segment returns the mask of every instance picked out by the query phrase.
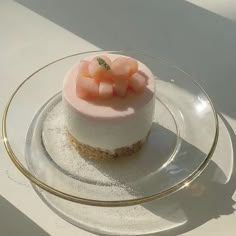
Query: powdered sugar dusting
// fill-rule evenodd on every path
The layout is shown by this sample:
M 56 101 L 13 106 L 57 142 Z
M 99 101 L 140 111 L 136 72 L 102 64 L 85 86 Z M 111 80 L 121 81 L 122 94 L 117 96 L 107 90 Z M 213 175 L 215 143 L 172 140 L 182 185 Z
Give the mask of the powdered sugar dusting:
M 139 180 L 149 174 L 151 170 L 149 165 L 144 165 L 147 161 L 147 156 L 142 156 L 143 150 L 139 153 L 134 156 L 130 157 L 123 158 L 115 160 L 91 160 L 87 158 L 81 157 L 77 151 L 73 147 L 69 141 L 66 134 L 65 127 L 66 126 L 63 114 L 63 108 L 62 103 L 58 103 L 49 113 L 44 123 L 43 130 L 43 141 L 46 149 L 53 160 L 53 161 L 65 171 L 77 178 L 86 182 L 98 184 L 102 184 L 111 185 L 119 183 L 119 184 L 133 182 Z
M 168 132 L 164 131 L 155 123 L 147 140 L 142 149 L 133 156 L 108 160 L 94 160 L 80 156 L 68 139 L 65 123 L 62 100 L 52 105 L 47 111 L 43 122 L 42 133 L 42 138 L 44 147 L 48 154 L 51 160 L 52 166 L 57 169 L 51 179 L 53 185 L 64 191 L 71 191 L 76 195 L 93 199 L 108 200 L 113 200 L 132 199 L 138 197 L 146 196 L 148 190 L 151 194 L 156 192 L 151 185 L 163 182 L 162 178 L 155 179 L 162 166 L 168 159 L 168 152 L 172 153 L 173 148 L 176 141 L 175 137 L 169 136 Z M 165 136 L 169 138 L 169 142 L 161 142 L 161 138 Z M 61 179 L 64 174 L 63 181 L 56 181 L 56 177 Z M 159 140 L 157 143 L 155 140 Z

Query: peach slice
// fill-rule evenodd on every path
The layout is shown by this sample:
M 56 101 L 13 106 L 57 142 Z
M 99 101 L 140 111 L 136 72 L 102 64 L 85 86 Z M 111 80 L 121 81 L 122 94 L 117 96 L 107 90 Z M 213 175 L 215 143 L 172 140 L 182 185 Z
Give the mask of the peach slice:
M 94 58 L 89 64 L 88 69 L 90 76 L 97 80 L 98 81 L 100 81 L 104 79 L 104 77 L 106 77 L 109 72 L 110 69 L 111 61 L 107 56 L 102 55 Z M 104 62 L 106 63 L 101 63 Z
M 100 77 L 97 78 L 97 81 L 102 82 L 102 81 L 105 82 L 112 82 L 112 74 L 110 68 L 107 72 Z
M 112 97 L 113 93 L 113 87 L 112 83 L 104 82 L 100 82 L 99 87 L 99 96 L 102 98 L 106 99 Z
M 130 78 L 129 83 L 129 87 L 133 89 L 136 92 L 140 92 L 144 90 L 146 84 L 146 80 L 145 77 L 138 73 L 136 73 Z
M 131 76 L 138 71 L 138 64 L 137 60 L 136 60 L 133 58 L 128 58 L 128 62 L 130 67 L 130 76 Z
M 81 76 L 90 77 L 90 74 L 88 69 L 89 63 L 89 61 L 84 60 L 80 61 L 80 62 L 78 66 L 79 74 Z
M 128 80 L 115 80 L 113 86 L 114 93 L 119 96 L 124 97 L 126 95 L 128 86 Z
M 126 79 L 130 78 L 133 74 L 137 72 L 138 68 L 138 63 L 135 59 L 126 57 L 119 57 L 113 61 L 111 65 L 111 70 L 114 78 L 119 79 Z
M 128 61 L 128 58 L 123 57 L 119 57 L 113 61 L 111 65 L 111 71 L 114 78 L 119 79 L 126 79 L 130 76 L 131 70 L 130 65 Z
M 77 95 L 82 98 L 97 97 L 98 97 L 99 93 L 99 86 L 97 82 L 92 78 L 88 77 L 80 77 L 80 75 L 77 79 L 76 87 Z

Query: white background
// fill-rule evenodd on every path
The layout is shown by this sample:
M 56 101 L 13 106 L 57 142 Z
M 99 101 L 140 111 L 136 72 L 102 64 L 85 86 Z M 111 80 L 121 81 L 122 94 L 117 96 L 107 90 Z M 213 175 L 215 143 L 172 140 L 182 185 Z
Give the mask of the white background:
M 166 59 L 176 64 L 194 77 L 205 89 L 212 99 L 220 116 L 220 140 L 213 161 L 220 168 L 212 174 L 212 184 L 207 183 L 207 175 L 201 177 L 199 182 L 209 188 L 208 194 L 193 199 L 193 212 L 188 212 L 187 216 L 189 221 L 185 227 L 155 235 L 188 235 L 192 236 L 203 235 L 236 235 L 235 190 L 235 176 L 233 164 L 234 157 L 233 150 L 235 142 L 236 120 L 236 104 L 235 100 L 236 76 L 236 2 L 232 0 L 171 0 L 149 0 L 145 1 L 135 0 L 121 1 L 103 0 L 15 0 L 0 0 L 0 111 L 1 115 L 9 97 L 16 87 L 28 76 L 37 69 L 56 59 L 73 53 L 97 49 L 114 49 L 143 51 L 148 54 Z M 41 236 L 53 235 L 58 236 L 63 235 L 93 235 L 66 222 L 53 213 L 37 196 L 32 189 L 29 183 L 16 169 L 10 161 L 1 142 L 0 149 L 0 236 L 30 235 Z M 223 182 L 218 170 L 225 175 Z

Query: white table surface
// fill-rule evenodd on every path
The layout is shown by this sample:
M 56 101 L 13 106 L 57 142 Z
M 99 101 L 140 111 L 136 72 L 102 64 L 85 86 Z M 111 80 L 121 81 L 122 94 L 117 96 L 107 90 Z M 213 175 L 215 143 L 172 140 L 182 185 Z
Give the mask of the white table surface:
M 1 115 L 9 97 L 16 87 L 28 76 L 38 68 L 56 59 L 73 53 L 97 49 L 128 49 L 142 51 L 168 60 L 179 66 L 198 80 L 210 95 L 220 116 L 220 136 L 218 145 L 211 164 L 197 181 L 208 189 L 204 196 L 193 197 L 179 206 L 185 212 L 188 221 L 184 227 L 174 229 L 170 231 L 155 234 L 155 236 L 170 235 L 188 235 L 192 236 L 207 235 L 219 236 L 224 235 L 231 236 L 236 235 L 236 216 L 235 207 L 236 171 L 233 167 L 236 124 L 236 104 L 235 100 L 236 74 L 236 2 L 232 0 L 191 0 L 187 1 L 181 0 L 140 1 L 78 0 L 39 0 L 0 0 L 0 7 L 0 96 L 0 111 Z M 58 236 L 93 235 L 74 226 L 63 220 L 50 210 L 38 197 L 31 187 L 27 179 L 22 176 L 9 159 L 1 141 L 0 148 L 0 235 L 14 236 L 27 235 L 41 236 L 52 235 Z M 183 193 L 178 193 L 179 198 Z

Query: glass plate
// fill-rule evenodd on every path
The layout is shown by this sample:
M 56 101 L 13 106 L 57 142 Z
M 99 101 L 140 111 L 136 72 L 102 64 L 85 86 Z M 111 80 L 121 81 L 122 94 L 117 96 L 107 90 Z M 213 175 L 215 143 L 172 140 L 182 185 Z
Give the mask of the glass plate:
M 22 83 L 13 94 L 6 108 L 3 119 L 3 134 L 5 146 L 10 157 L 18 169 L 30 180 L 42 199 L 62 216 L 73 223 L 88 229 L 94 230 L 82 223 L 78 216 L 72 216 L 76 208 L 82 204 L 93 206 L 114 207 L 130 206 L 165 197 L 185 187 L 202 172 L 210 160 L 216 146 L 218 135 L 218 123 L 217 116 L 211 101 L 205 91 L 187 74 L 175 66 L 170 65 L 165 61 L 139 53 L 133 52 L 96 51 L 76 54 L 60 59 L 49 64 L 35 72 Z M 92 160 L 81 157 L 67 140 L 64 129 L 64 119 L 62 110 L 61 93 L 63 78 L 70 67 L 89 55 L 95 55 L 99 53 L 111 53 L 127 55 L 136 58 L 148 66 L 156 77 L 156 97 L 155 114 L 152 128 L 147 141 L 142 150 L 133 156 L 114 160 Z M 114 231 L 104 230 L 97 231 L 110 234 Z M 114 225 L 106 219 L 106 225 L 110 224 L 111 230 Z M 127 211 L 124 215 L 128 216 L 133 212 Z M 128 231 L 117 233 L 128 235 Z M 74 203 L 73 207 L 67 207 Z

